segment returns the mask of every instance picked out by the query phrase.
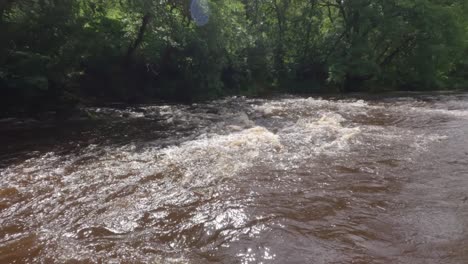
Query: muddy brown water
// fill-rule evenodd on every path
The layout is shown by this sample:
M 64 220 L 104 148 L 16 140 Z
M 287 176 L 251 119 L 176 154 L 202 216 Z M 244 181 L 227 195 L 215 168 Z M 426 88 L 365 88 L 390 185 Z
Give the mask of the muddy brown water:
M 185 105 L 158 105 L 122 108 L 91 108 L 86 110 L 96 119 L 55 122 L 0 120 L 0 263 L 390 263 L 468 263 L 468 94 L 436 93 L 394 95 L 376 98 L 355 96 L 351 98 L 287 97 L 272 99 L 229 98 L 204 104 Z

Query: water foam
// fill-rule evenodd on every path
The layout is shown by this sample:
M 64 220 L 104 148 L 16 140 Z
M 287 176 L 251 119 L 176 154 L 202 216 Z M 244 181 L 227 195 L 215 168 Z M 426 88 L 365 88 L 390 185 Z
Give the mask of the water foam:
M 345 127 L 343 124 L 345 120 L 340 114 L 326 112 L 328 113 L 320 114 L 318 118 L 301 118 L 293 125 L 285 128 L 279 132 L 280 137 L 288 149 L 290 158 L 296 162 L 299 160 L 307 160 L 322 154 L 337 156 L 345 154 L 352 144 L 357 142 L 352 139 L 361 132 L 360 127 Z
M 241 233 L 256 236 L 269 229 L 260 223 L 256 224 L 246 206 L 253 201 L 218 200 L 218 195 L 235 180 L 250 176 L 254 167 L 271 170 L 286 170 L 285 178 L 296 169 L 313 163 L 319 157 L 331 162 L 346 155 L 365 155 L 371 152 L 393 155 L 396 149 L 402 158 L 408 152 L 425 150 L 432 142 L 444 140 L 444 137 L 387 124 L 370 125 L 356 117 L 375 118 L 382 112 L 395 117 L 408 109 L 405 103 L 399 106 L 373 105 L 361 100 L 334 100 L 291 98 L 271 101 L 232 98 L 213 102 L 207 105 L 181 106 L 154 106 L 145 108 L 145 114 L 125 114 L 126 118 L 159 120 L 167 126 L 169 135 L 166 141 L 160 140 L 141 146 L 130 144 L 120 146 L 91 145 L 74 154 L 49 153 L 13 166 L 0 170 L 0 185 L 14 188 L 18 194 L 29 198 L 22 203 L 5 209 L 1 214 L 7 216 L 1 223 L 22 219 L 26 230 L 38 233 L 46 248 L 54 248 L 45 253 L 52 259 L 64 262 L 72 259 L 97 261 L 110 258 L 106 251 L 99 251 L 85 245 L 89 242 L 99 244 L 104 238 L 145 241 L 161 240 L 147 247 L 160 248 L 158 253 L 145 254 L 141 248 L 128 246 L 123 243 L 109 248 L 113 260 L 133 258 L 147 263 L 168 252 L 183 252 L 192 243 L 185 233 L 191 230 L 202 232 L 205 239 L 217 240 L 219 236 L 231 241 L 238 239 Z M 127 112 L 122 110 L 108 115 L 122 116 Z M 183 138 L 178 134 L 182 129 L 190 135 Z M 206 246 L 216 248 L 215 242 Z
M 210 138 L 197 140 L 188 142 L 181 145 L 165 149 L 160 153 L 165 156 L 161 162 L 166 167 L 176 166 L 184 171 L 184 178 L 181 182 L 184 184 L 190 184 L 190 186 L 203 186 L 206 182 L 219 178 L 229 177 L 250 166 L 266 152 L 275 151 L 281 147 L 278 136 L 274 134 L 262 127 L 254 127 L 243 131 L 222 136 L 217 136 Z

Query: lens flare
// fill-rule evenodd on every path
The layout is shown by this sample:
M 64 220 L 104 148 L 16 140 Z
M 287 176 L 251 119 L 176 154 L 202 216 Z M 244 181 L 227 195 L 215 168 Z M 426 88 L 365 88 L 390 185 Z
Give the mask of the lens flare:
M 208 0 L 192 0 L 190 8 L 191 16 L 194 21 L 198 26 L 202 26 L 206 25 L 209 21 L 209 7 Z

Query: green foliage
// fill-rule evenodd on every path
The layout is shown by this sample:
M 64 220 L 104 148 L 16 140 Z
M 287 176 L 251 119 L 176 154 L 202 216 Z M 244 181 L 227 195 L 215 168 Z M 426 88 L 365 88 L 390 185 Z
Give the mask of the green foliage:
M 351 1 L 329 0 L 207 0 L 202 10 L 209 19 L 207 24 L 201 25 L 194 22 L 191 12 L 191 1 L 181 0 L 59 0 L 6 0 L 0 2 L 0 30 L 5 41 L 0 42 L 0 65 L 1 113 L 12 111 L 34 112 L 38 110 L 59 109 L 85 101 L 148 101 L 154 99 L 166 99 L 187 101 L 211 98 L 228 94 L 243 94 L 256 95 L 276 91 L 304 93 L 327 89 L 344 91 L 374 90 L 378 87 L 391 87 L 395 89 L 419 89 L 466 88 L 468 81 L 468 22 L 466 16 L 468 6 L 464 0 L 449 1 L 433 0 L 355 0 Z

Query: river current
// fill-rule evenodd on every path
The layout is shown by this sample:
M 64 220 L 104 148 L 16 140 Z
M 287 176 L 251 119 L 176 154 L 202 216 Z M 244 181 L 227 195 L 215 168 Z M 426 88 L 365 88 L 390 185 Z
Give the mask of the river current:
M 85 109 L 92 118 L 57 122 L 8 119 L 0 121 L 0 263 L 315 263 L 461 263 L 468 263 L 468 94 L 436 93 L 432 94 L 396 94 L 387 96 L 319 97 L 299 97 L 287 96 L 271 99 L 250 99 L 238 97 L 191 105 L 144 105 L 137 107 L 106 107 Z

